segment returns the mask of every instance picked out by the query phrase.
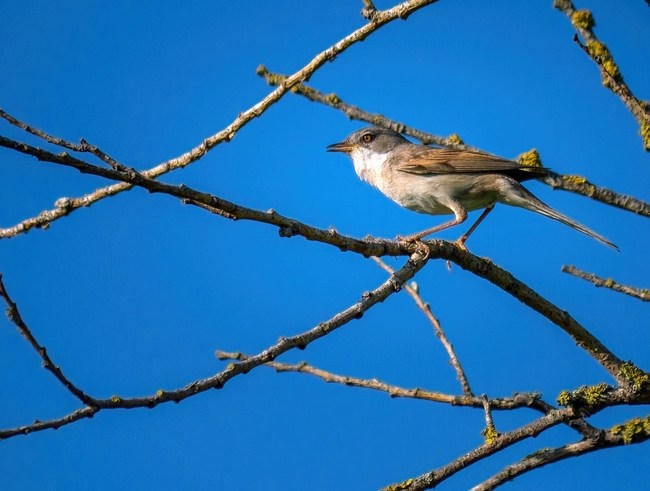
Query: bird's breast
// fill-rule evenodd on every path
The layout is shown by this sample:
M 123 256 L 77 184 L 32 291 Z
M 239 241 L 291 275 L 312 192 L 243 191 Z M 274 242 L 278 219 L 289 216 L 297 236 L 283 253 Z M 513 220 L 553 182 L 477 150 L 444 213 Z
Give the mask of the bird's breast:
M 387 154 L 374 153 L 365 148 L 361 147 L 352 151 L 350 155 L 352 159 L 354 168 L 356 173 L 360 179 L 367 182 L 386 194 L 383 188 L 384 181 L 383 176 L 384 166 L 387 159 Z

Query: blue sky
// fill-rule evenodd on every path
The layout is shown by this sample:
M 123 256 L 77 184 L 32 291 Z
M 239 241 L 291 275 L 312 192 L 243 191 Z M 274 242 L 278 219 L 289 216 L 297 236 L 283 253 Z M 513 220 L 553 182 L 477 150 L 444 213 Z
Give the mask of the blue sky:
M 77 385 L 94 397 L 132 397 L 176 388 L 222 370 L 214 349 L 257 353 L 284 336 L 301 333 L 350 305 L 387 277 L 372 261 L 300 238 L 279 239 L 276 228 L 251 222 L 230 222 L 166 197 L 135 190 L 101 202 L 54 223 L 50 228 L 0 242 L 0 268 L 6 285 L 36 337 Z M 254 72 L 260 62 L 277 73 L 295 73 L 318 53 L 362 25 L 361 2 L 182 2 L 0 2 L 0 67 L 0 107 L 21 120 L 73 142 L 85 138 L 127 165 L 143 170 L 182 153 L 218 131 L 272 90 Z M 152 410 L 102 411 L 94 419 L 0 443 L 0 469 L 6 489 L 218 488 L 223 489 L 375 489 L 439 467 L 482 443 L 483 412 L 410 400 L 392 400 L 385 394 L 334 385 L 301 374 L 278 374 L 262 366 L 216 391 Z M 537 147 L 545 164 L 560 173 L 584 175 L 596 184 L 647 200 L 650 169 L 634 120 L 618 98 L 602 87 L 597 68 L 571 40 L 574 32 L 567 18 L 545 2 L 445 0 L 385 27 L 320 69 L 309 84 L 365 109 L 439 135 L 459 134 L 467 143 L 508 158 Z M 402 209 L 356 178 L 349 160 L 323 150 L 361 126 L 335 110 L 289 95 L 199 162 L 162 180 L 186 184 L 253 208 L 273 209 L 309 224 L 356 236 L 392 237 L 424 229 L 442 221 Z M 617 243 L 620 254 L 567 227 L 527 211 L 499 206 L 467 243 L 473 253 L 490 258 L 575 317 L 622 359 L 650 368 L 647 306 L 635 299 L 601 289 L 559 272 L 564 263 L 631 285 L 649 286 L 648 219 L 534 182 L 526 186 L 547 203 Z M 538 389 L 550 402 L 564 389 L 613 380 L 556 326 L 483 280 L 439 261 L 429 263 L 416 279 L 454 345 L 475 392 L 497 397 Z M 403 291 L 357 320 L 282 361 L 308 363 L 338 373 L 459 394 L 455 375 L 430 326 Z M 0 320 L 0 426 L 7 428 L 62 416 L 80 405 L 41 365 L 40 359 L 7 320 Z M 61 196 L 80 196 L 106 184 L 104 180 L 1 150 L 0 227 L 8 227 L 49 207 Z M 507 489 L 583 489 L 640 488 L 638 468 L 648 462 L 648 445 L 621 448 L 562 462 L 516 479 Z M 576 2 L 594 12 L 597 36 L 607 44 L 636 96 L 649 99 L 650 11 L 642 0 L 614 4 L 601 0 Z M 442 484 L 439 489 L 467 489 L 532 451 L 577 440 L 572 430 L 557 428 L 476 465 Z M 614 408 L 591 419 L 605 428 L 648 411 L 638 408 Z M 535 418 L 534 412 L 495 413 L 496 428 L 504 432 Z M 41 145 L 5 123 L 0 134 Z M 439 235 L 454 240 L 463 231 L 454 228 Z

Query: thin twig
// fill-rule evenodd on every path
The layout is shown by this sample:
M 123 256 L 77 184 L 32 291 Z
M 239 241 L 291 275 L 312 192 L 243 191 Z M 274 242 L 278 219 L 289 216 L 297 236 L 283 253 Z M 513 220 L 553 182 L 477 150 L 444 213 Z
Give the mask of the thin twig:
M 422 311 L 433 326 L 435 333 L 447 352 L 450 359 L 450 363 L 455 370 L 464 394 L 468 396 L 473 396 L 468 380 L 465 373 L 452 345 L 448 339 L 439 322 L 432 312 L 429 304 L 423 301 L 418 291 L 414 285 L 405 284 L 404 288 L 407 292 L 414 300 L 418 308 Z M 378 257 L 371 257 L 379 266 L 390 274 L 394 274 L 394 270 Z
M 426 473 L 397 485 L 385 487 L 384 491 L 395 489 L 407 491 L 419 491 L 433 488 L 456 473 L 473 464 L 521 441 L 528 438 L 535 437 L 547 430 L 562 423 L 564 419 L 573 416 L 573 409 L 566 408 L 560 410 L 556 410 L 534 421 L 515 430 L 499 435 L 490 443 L 486 443 L 442 467 Z
M 354 377 L 338 375 L 315 367 L 305 362 L 290 364 L 275 361 L 265 364 L 279 372 L 293 372 L 313 375 L 329 383 L 336 383 L 347 386 L 363 388 L 385 392 L 394 398 L 409 398 L 449 404 L 455 406 L 461 406 L 477 408 L 484 408 L 484 403 L 482 399 L 471 395 L 451 395 L 418 388 L 408 389 L 393 385 L 374 379 L 362 379 Z M 519 393 L 510 398 L 495 398 L 488 401 L 489 406 L 495 410 L 510 410 L 527 407 L 546 413 L 543 406 L 539 404 L 540 399 L 538 394 Z M 248 358 L 246 354 L 239 352 L 234 353 L 218 350 L 214 353 L 221 360 L 244 360 Z
M 597 287 L 603 287 L 632 296 L 646 302 L 650 301 L 650 291 L 646 288 L 643 289 L 635 287 L 623 285 L 611 279 L 603 279 L 591 273 L 585 272 L 574 266 L 570 265 L 562 265 L 562 272 L 564 272 L 593 283 Z
M 304 84 L 298 84 L 291 91 L 313 101 L 341 111 L 350 119 L 362 121 L 378 126 L 392 129 L 405 135 L 416 139 L 422 143 L 487 153 L 483 150 L 466 144 L 456 135 L 447 138 L 424 132 L 388 118 L 382 115 L 370 113 L 343 101 L 334 93 L 327 95 Z M 650 217 L 650 204 L 641 200 L 595 185 L 583 177 L 571 175 L 562 175 L 549 171 L 546 177 L 539 180 L 554 188 L 582 195 L 615 207 L 648 217 Z M 257 72 L 271 85 L 276 85 L 282 82 L 286 76 L 269 72 L 266 68 L 260 67 Z
M 60 368 L 53 363 L 47 352 L 46 348 L 40 345 L 35 338 L 28 327 L 24 322 L 21 316 L 16 303 L 13 302 L 5 288 L 2 278 L 2 274 L 0 274 L 0 295 L 4 300 L 8 307 L 5 313 L 9 319 L 17 328 L 20 333 L 36 351 L 43 360 L 43 367 L 52 373 L 66 389 L 82 402 L 87 405 L 94 405 L 94 400 L 73 384 L 62 372 Z
M 491 410 L 491 406 L 488 398 L 486 394 L 482 394 L 481 400 L 482 400 L 485 417 L 486 427 L 482 432 L 482 434 L 487 444 L 491 444 L 500 434 L 496 429 L 494 424 L 492 415 Z
M 0 431 L 0 440 L 22 434 L 26 434 L 50 428 L 56 428 L 93 415 L 102 409 L 126 409 L 146 407 L 151 408 L 166 402 L 178 402 L 211 389 L 220 389 L 232 378 L 244 374 L 261 365 L 271 362 L 280 355 L 295 348 L 304 349 L 312 342 L 324 336 L 355 319 L 360 319 L 366 311 L 384 300 L 397 291 L 419 271 L 425 266 L 427 259 L 420 248 L 409 259 L 404 266 L 373 291 L 366 292 L 359 301 L 308 331 L 291 337 L 282 338 L 275 344 L 258 354 L 238 363 L 231 363 L 222 371 L 210 377 L 196 381 L 182 388 L 171 391 L 160 390 L 152 396 L 123 399 L 117 395 L 107 399 L 91 399 L 92 407 L 49 422 L 36 422 L 32 425 Z
M 593 30 L 595 23 L 592 13 L 586 10 L 577 11 L 570 0 L 555 0 L 553 6 L 562 12 L 567 16 L 578 33 L 586 43 L 581 43 L 576 33 L 573 39 L 580 47 L 599 67 L 603 80 L 603 85 L 619 97 L 631 113 L 639 125 L 645 151 L 650 151 L 650 108 L 647 102 L 643 102 L 636 98 L 625 82 L 619 68 L 616 64 L 609 50 L 604 43 L 598 40 Z
M 454 406 L 460 406 L 485 409 L 485 399 L 474 396 L 462 395 L 455 396 L 426 390 L 420 388 L 408 389 L 382 382 L 376 379 L 362 379 L 354 377 L 338 375 L 315 367 L 305 362 L 294 364 L 283 363 L 274 361 L 264 364 L 275 369 L 277 373 L 288 372 L 302 373 L 315 376 L 329 383 L 337 383 L 347 386 L 363 388 L 386 392 L 392 397 L 410 398 L 450 404 Z M 488 399 L 489 410 L 512 410 L 526 407 L 547 415 L 557 408 L 544 401 L 538 393 L 516 393 L 510 398 L 498 398 Z M 579 401 L 585 405 L 580 407 L 592 414 L 608 407 L 623 404 L 642 404 L 648 401 L 648 397 L 640 394 L 632 394 L 628 391 L 623 389 L 616 389 L 607 394 L 606 400 L 597 400 L 591 404 L 586 401 Z M 564 423 L 585 437 L 592 438 L 600 432 L 581 417 L 568 418 Z M 242 352 L 228 352 L 218 350 L 214 353 L 220 360 L 244 360 L 250 357 Z
M 377 11 L 376 7 L 374 5 L 372 0 L 362 0 L 364 7 L 361 12 L 361 15 L 365 18 L 369 20 L 372 20 L 375 15 L 376 15 Z
M 569 458 L 576 457 L 598 450 L 620 446 L 632 443 L 641 443 L 647 441 L 650 437 L 647 432 L 641 431 L 635 435 L 634 439 L 627 441 L 625 437 L 610 431 L 601 431 L 597 438 L 591 438 L 556 448 L 543 448 L 532 454 L 523 458 L 520 462 L 510 465 L 482 483 L 472 488 L 471 491 L 490 491 L 504 484 L 521 475 L 549 464 Z M 643 420 L 638 419 L 625 424 L 636 426 L 640 424 L 642 430 Z
M 311 87 L 301 83 L 296 85 L 291 92 L 300 95 L 313 102 L 317 102 L 336 109 L 344 113 L 349 119 L 363 121 L 378 126 L 388 128 L 416 139 L 422 143 L 474 151 L 485 153 L 487 152 L 463 143 L 457 135 L 450 137 L 443 137 L 424 132 L 396 121 L 389 119 L 382 115 L 371 113 L 343 101 L 337 94 L 333 93 L 327 95 Z M 263 78 L 270 86 L 278 86 L 286 79 L 285 75 L 270 72 L 263 66 L 259 66 L 256 73 Z
M 16 119 L 1 109 L 0 110 L 0 116 L 6 120 L 11 124 L 52 144 L 78 152 L 84 152 L 93 154 L 117 171 L 124 171 L 126 168 L 121 164 L 95 146 L 90 144 L 82 138 L 80 144 L 75 144 L 53 136 Z
M 0 136 L 0 145 L 45 161 L 74 168 L 81 172 L 126 182 L 154 192 L 164 193 L 190 203 L 197 202 L 205 204 L 207 209 L 214 207 L 236 217 L 280 226 L 280 236 L 285 237 L 301 235 L 308 239 L 329 244 L 368 256 L 400 255 L 413 254 L 419 247 L 415 244 L 398 241 L 380 240 L 369 238 L 362 241 L 344 236 L 331 229 L 327 231 L 317 229 L 279 215 L 272 210 L 262 212 L 237 205 L 210 194 L 197 191 L 183 185 L 175 186 L 150 179 L 132 170 L 123 173 L 93 165 L 64 153 L 58 155 Z M 620 384 L 625 385 L 629 383 L 621 372 L 622 361 L 566 312 L 562 310 L 502 269 L 487 260 L 478 257 L 449 242 L 438 240 L 424 241 L 428 248 L 428 254 L 431 259 L 441 258 L 452 262 L 482 278 L 486 279 L 546 317 L 562 329 L 605 368 Z
M 413 13 L 422 8 L 437 2 L 439 0 L 409 0 L 389 9 L 376 12 L 371 21 L 319 54 L 303 68 L 285 79 L 280 86 L 255 105 L 243 112 L 227 127 L 202 141 L 198 146 L 178 157 L 162 163 L 148 170 L 142 171 L 143 176 L 154 179 L 166 173 L 186 166 L 200 159 L 218 144 L 229 141 L 247 124 L 255 118 L 259 117 L 270 107 L 277 102 L 289 91 L 300 82 L 307 80 L 328 61 L 332 61 L 351 46 L 366 39 L 370 35 L 383 26 L 397 19 L 404 20 Z M 33 228 L 47 228 L 50 224 L 82 207 L 86 207 L 100 200 L 131 189 L 133 185 L 123 182 L 95 190 L 95 191 L 79 198 L 62 198 L 56 202 L 65 205 L 41 212 L 38 216 L 27 219 L 12 227 L 0 230 L 0 239 L 12 237 L 27 232 Z

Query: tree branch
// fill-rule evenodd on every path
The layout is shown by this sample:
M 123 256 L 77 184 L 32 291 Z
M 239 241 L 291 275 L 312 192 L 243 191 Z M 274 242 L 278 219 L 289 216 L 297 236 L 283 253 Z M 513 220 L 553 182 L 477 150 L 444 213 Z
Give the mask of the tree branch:
M 507 466 L 501 471 L 482 483 L 472 488 L 471 491 L 490 491 L 521 475 L 549 464 L 569 458 L 576 457 L 601 449 L 617 447 L 632 443 L 641 443 L 647 441 L 650 437 L 647 430 L 643 431 L 643 425 L 648 424 L 647 417 L 645 421 L 639 418 L 635 418 L 620 427 L 632 426 L 632 431 L 639 430 L 633 439 L 628 440 L 622 435 L 613 433 L 613 430 L 605 431 L 601 430 L 597 438 L 591 438 L 553 449 L 545 448 L 525 457 L 520 462 Z
M 572 265 L 562 265 L 562 271 L 564 272 L 593 283 L 596 287 L 603 287 L 641 299 L 643 301 L 650 301 L 650 291 L 646 288 L 643 289 L 624 285 L 617 282 L 611 279 L 603 279 L 591 273 L 583 271 Z
M 20 333 L 36 351 L 43 360 L 43 367 L 52 373 L 68 391 L 83 403 L 90 406 L 94 405 L 94 399 L 88 396 L 65 377 L 60 368 L 53 363 L 47 352 L 46 348 L 40 345 L 35 338 L 28 327 L 24 322 L 21 316 L 16 303 L 12 301 L 5 288 L 2 278 L 2 274 L 0 274 L 0 295 L 7 304 L 6 314 L 8 318 L 17 328 Z
M 0 110 L 0 116 L 6 120 L 11 124 L 52 144 L 78 152 L 90 153 L 96 156 L 109 165 L 115 170 L 123 172 L 126 168 L 121 164 L 95 146 L 90 144 L 82 138 L 80 144 L 75 144 L 53 136 L 46 133 L 41 130 L 32 127 L 16 119 L 1 109 Z
M 329 383 L 336 383 L 347 386 L 364 388 L 388 393 L 393 398 L 409 398 L 449 404 L 453 406 L 460 406 L 484 409 L 484 403 L 482 399 L 471 395 L 450 395 L 418 388 L 408 389 L 393 385 L 374 379 L 362 379 L 354 377 L 338 375 L 315 367 L 305 362 L 297 364 L 292 364 L 277 362 L 270 362 L 265 365 L 274 369 L 279 373 L 284 372 L 293 372 L 313 375 Z M 540 395 L 532 393 L 519 393 L 510 398 L 495 398 L 488 401 L 490 408 L 496 410 L 510 410 L 527 407 L 546 413 L 543 406 L 538 403 Z M 221 360 L 245 360 L 249 358 L 246 354 L 239 352 L 234 353 L 217 350 L 215 354 Z
M 197 191 L 183 185 L 173 186 L 150 179 L 135 171 L 121 172 L 93 165 L 64 153 L 58 155 L 0 136 L 0 145 L 43 160 L 77 169 L 81 172 L 123 181 L 142 187 L 150 191 L 168 194 L 188 203 L 200 202 L 205 209 L 217 208 L 223 217 L 223 211 L 235 218 L 242 218 L 280 226 L 280 236 L 287 237 L 300 234 L 309 240 L 315 240 L 369 256 L 398 255 L 412 254 L 419 248 L 417 244 L 368 238 L 362 241 L 344 236 L 333 230 L 324 231 L 281 216 L 273 211 L 262 212 L 237 205 L 210 194 Z M 620 373 L 623 362 L 565 311 L 563 311 L 507 272 L 489 261 L 478 257 L 449 242 L 437 240 L 425 241 L 430 259 L 442 258 L 453 262 L 478 276 L 488 280 L 541 314 L 563 329 L 584 349 L 602 365 L 619 383 L 626 385 L 629 381 Z
M 186 166 L 200 159 L 218 144 L 230 141 L 236 133 L 253 119 L 260 116 L 271 106 L 280 100 L 285 94 L 299 83 L 307 80 L 328 61 L 332 61 L 351 46 L 364 40 L 376 30 L 397 19 L 406 20 L 409 15 L 424 7 L 437 2 L 439 0 L 409 0 L 384 11 L 375 11 L 371 21 L 319 54 L 303 68 L 282 81 L 276 89 L 255 105 L 243 112 L 227 127 L 215 134 L 205 139 L 197 146 L 180 156 L 162 163 L 157 166 L 142 172 L 144 176 L 154 179 L 166 173 Z M 132 185 L 124 182 L 99 189 L 80 198 L 63 198 L 57 201 L 55 209 L 42 211 L 38 216 L 27 219 L 12 227 L 0 230 L 0 239 L 12 237 L 27 232 L 32 228 L 47 228 L 53 222 L 82 207 L 86 207 L 100 200 L 131 189 Z
M 620 98 L 636 120 L 640 127 L 640 133 L 643 139 L 643 146 L 646 151 L 650 151 L 650 111 L 648 103 L 637 99 L 626 84 L 620 71 L 606 45 L 598 40 L 593 31 L 595 24 L 594 18 L 590 11 L 586 10 L 577 11 L 570 0 L 555 0 L 553 6 L 565 14 L 569 19 L 576 30 L 584 40 L 587 45 L 582 45 L 576 33 L 574 40 L 581 48 L 599 67 L 603 80 L 603 85 L 609 89 Z
M 405 283 L 404 288 L 407 292 L 414 300 L 419 309 L 422 311 L 433 326 L 436 335 L 447 352 L 450 359 L 450 363 L 455 370 L 463 391 L 466 396 L 473 396 L 470 386 L 465 373 L 452 345 L 446 336 L 438 320 L 433 314 L 429 305 L 423 301 L 419 294 L 419 289 L 415 283 L 410 285 Z M 378 257 L 371 257 L 379 266 L 390 274 L 394 274 L 394 270 Z
M 343 101 L 334 93 L 326 95 L 319 91 L 303 84 L 298 84 L 291 91 L 312 101 L 320 103 L 343 112 L 349 119 L 367 122 L 374 125 L 391 129 L 418 140 L 423 144 L 429 144 L 484 153 L 488 152 L 466 144 L 455 134 L 447 138 L 424 132 L 387 118 L 382 115 L 370 113 Z M 582 195 L 612 206 L 645 216 L 650 218 L 650 204 L 630 196 L 624 195 L 593 184 L 583 177 L 570 175 L 562 175 L 549 171 L 546 177 L 538 179 L 555 189 L 559 189 Z M 257 68 L 257 73 L 264 78 L 271 85 L 278 85 L 284 80 L 285 76 L 269 72 L 264 66 Z
M 312 342 L 324 336 L 355 319 L 360 319 L 367 310 L 381 302 L 398 290 L 419 271 L 424 267 L 427 261 L 427 255 L 421 247 L 409 259 L 405 265 L 375 290 L 364 293 L 361 300 L 310 330 L 292 337 L 282 338 L 275 344 L 258 354 L 238 363 L 231 363 L 222 371 L 208 378 L 196 381 L 182 388 L 168 392 L 160 390 L 153 396 L 123 399 L 116 395 L 108 399 L 90 399 L 92 406 L 75 412 L 62 418 L 46 422 L 38 421 L 31 425 L 7 430 L 0 430 L 0 439 L 66 425 L 84 418 L 91 417 L 101 409 L 127 409 L 143 407 L 152 408 L 160 404 L 172 401 L 176 403 L 210 389 L 221 389 L 228 381 L 236 376 L 246 373 L 259 366 L 272 361 L 283 353 L 296 348 L 304 349 Z
M 400 484 L 386 487 L 382 491 L 394 491 L 398 490 L 411 491 L 419 491 L 433 488 L 456 473 L 473 464 L 521 441 L 528 438 L 537 436 L 544 431 L 560 424 L 566 419 L 573 416 L 572 410 L 561 409 L 553 411 L 537 420 L 512 431 L 496 436 L 491 443 L 487 443 L 471 451 L 448 464 L 440 468 L 404 482 Z

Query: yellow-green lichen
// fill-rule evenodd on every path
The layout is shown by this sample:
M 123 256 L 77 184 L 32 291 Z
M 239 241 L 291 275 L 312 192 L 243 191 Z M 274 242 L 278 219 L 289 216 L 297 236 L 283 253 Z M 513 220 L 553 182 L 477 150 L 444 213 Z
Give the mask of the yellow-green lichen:
M 612 433 L 616 435 L 621 435 L 625 444 L 629 444 L 635 441 L 647 439 L 650 435 L 650 416 L 643 418 L 635 418 L 621 425 L 614 426 L 611 430 Z
M 640 369 L 630 362 L 625 362 L 621 367 L 620 371 L 623 378 L 632 384 L 632 388 L 636 391 L 639 391 L 648 388 L 650 385 L 650 374 L 647 373 Z
M 336 105 L 343 101 L 334 93 L 333 93 L 331 94 L 330 94 L 325 97 L 326 101 L 330 103 L 331 104 Z
M 274 86 L 280 85 L 286 78 L 286 76 L 274 74 L 268 71 L 264 65 L 259 65 L 256 70 L 256 74 L 265 78 L 265 79 L 269 85 Z
M 613 278 L 612 280 L 611 278 L 606 280 L 605 281 L 603 285 L 606 287 L 611 288 L 614 284 Z
M 556 400 L 559 405 L 565 407 L 572 403 L 572 399 L 571 394 L 568 390 L 563 390 L 558 396 Z
M 519 163 L 526 166 L 537 167 L 542 167 L 542 162 L 538 151 L 534 148 L 529 151 L 521 154 L 516 159 Z
M 605 44 L 595 40 L 587 44 L 588 52 L 594 57 L 598 57 L 605 71 L 617 81 L 621 81 L 621 76 L 618 67 L 614 61 L 612 56 Z M 604 85 L 608 85 L 605 76 L 603 80 Z
M 395 484 L 391 485 L 384 488 L 383 491 L 400 491 L 406 489 L 413 483 L 413 479 L 411 478 L 409 479 L 402 482 L 403 483 Z
M 590 11 L 586 10 L 579 10 L 581 11 L 576 11 L 572 14 L 571 19 L 572 24 L 577 28 L 590 30 L 591 28 L 595 26 L 595 22 L 593 16 Z
M 611 388 L 605 383 L 601 383 L 593 386 L 583 386 L 571 392 L 565 390 L 561 392 L 557 398 L 557 403 L 562 406 L 577 405 L 596 405 L 600 400 L 602 395 Z
M 562 179 L 574 184 L 579 185 L 587 183 L 587 179 L 583 177 L 575 175 L 564 175 L 563 174 Z
M 481 434 L 485 440 L 486 444 L 490 445 L 494 443 L 496 439 L 500 436 L 500 433 L 492 426 L 493 427 L 488 427 L 483 430 L 482 430 Z
M 112 396 L 110 400 L 114 403 L 117 404 L 121 402 L 122 400 L 119 396 L 115 395 L 113 396 Z
M 297 84 L 296 86 L 292 87 L 291 91 L 295 93 L 299 93 L 301 94 L 309 97 L 313 95 L 316 91 L 313 89 L 302 84 Z
M 644 119 L 641 125 L 640 130 L 639 132 L 643 139 L 643 144 L 644 148 L 646 151 L 650 151 L 650 122 L 646 119 Z
M 464 142 L 460 137 L 458 134 L 454 133 L 447 138 L 448 142 L 454 145 L 459 145 L 464 144 Z
M 588 404 L 592 405 L 597 403 L 602 395 L 609 389 L 608 385 L 604 383 L 599 384 L 594 386 L 581 387 L 578 391 L 580 395 Z
M 159 397 L 161 397 L 164 393 L 164 391 L 163 390 L 159 390 L 156 392 L 156 396 Z

